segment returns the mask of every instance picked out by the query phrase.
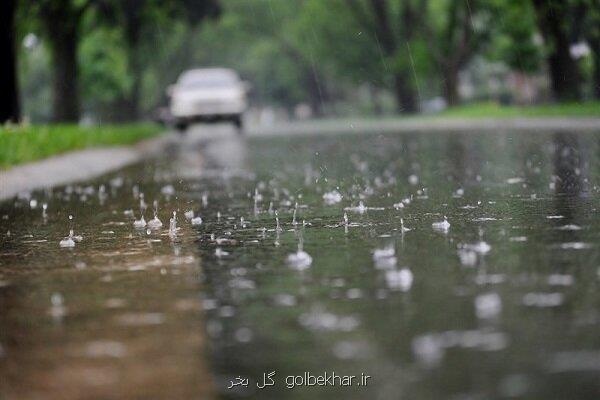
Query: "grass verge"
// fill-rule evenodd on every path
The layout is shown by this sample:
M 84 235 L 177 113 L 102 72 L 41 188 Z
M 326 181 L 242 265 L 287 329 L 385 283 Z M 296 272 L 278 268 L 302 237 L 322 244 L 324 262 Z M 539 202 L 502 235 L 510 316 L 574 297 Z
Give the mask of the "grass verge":
M 504 118 L 527 117 L 600 117 L 600 101 L 593 101 L 591 102 L 550 104 L 529 106 L 504 106 L 497 103 L 485 102 L 487 103 L 476 103 L 459 106 L 448 109 L 434 116 L 468 118 Z
M 107 146 L 128 145 L 157 135 L 164 131 L 162 127 L 152 124 L 129 124 L 125 125 L 110 125 L 83 127 L 75 125 L 43 125 L 21 126 L 0 126 L 0 168 L 4 169 L 16 165 L 37 160 L 62 153 L 75 150 L 98 146 Z

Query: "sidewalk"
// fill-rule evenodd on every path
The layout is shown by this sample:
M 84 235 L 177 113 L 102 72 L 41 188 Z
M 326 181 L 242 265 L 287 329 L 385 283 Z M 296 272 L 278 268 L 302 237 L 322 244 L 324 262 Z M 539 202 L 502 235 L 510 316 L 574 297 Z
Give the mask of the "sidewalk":
M 155 153 L 161 149 L 169 142 L 173 140 L 173 135 L 163 135 L 152 139 L 146 140 L 132 146 L 128 146 L 101 148 L 94 148 L 67 153 L 31 163 L 14 167 L 5 171 L 0 171 L 0 201 L 10 198 L 21 192 L 47 188 L 90 179 L 97 176 L 123 167 Z

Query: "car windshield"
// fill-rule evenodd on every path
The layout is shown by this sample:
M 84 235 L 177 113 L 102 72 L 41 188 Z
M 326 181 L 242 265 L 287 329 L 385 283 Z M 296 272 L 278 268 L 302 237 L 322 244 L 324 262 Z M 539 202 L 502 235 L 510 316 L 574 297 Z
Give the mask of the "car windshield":
M 193 89 L 200 88 L 213 88 L 233 86 L 238 81 L 234 75 L 226 73 L 193 73 L 195 74 L 185 75 L 181 78 L 180 83 L 181 87 Z

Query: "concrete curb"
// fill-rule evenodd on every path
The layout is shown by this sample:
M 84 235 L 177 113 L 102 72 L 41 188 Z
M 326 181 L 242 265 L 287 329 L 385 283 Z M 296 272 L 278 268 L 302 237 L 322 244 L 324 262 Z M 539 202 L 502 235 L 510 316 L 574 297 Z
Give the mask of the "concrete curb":
M 161 150 L 166 144 L 173 140 L 173 135 L 162 135 L 157 137 L 140 142 L 132 146 L 101 148 L 94 148 L 71 152 L 28 164 L 14 167 L 6 171 L 0 171 L 0 200 L 11 198 L 19 193 L 39 189 L 43 189 L 89 179 L 121 168 L 129 164 L 134 163 Z

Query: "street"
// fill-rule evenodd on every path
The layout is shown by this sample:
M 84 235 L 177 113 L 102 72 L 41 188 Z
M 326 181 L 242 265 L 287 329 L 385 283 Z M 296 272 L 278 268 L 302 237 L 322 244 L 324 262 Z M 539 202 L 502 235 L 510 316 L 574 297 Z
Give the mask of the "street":
M 199 127 L 169 144 L 159 155 L 90 181 L 21 195 L 1 203 L 0 370 L 4 395 L 17 399 L 143 399 L 241 398 L 245 397 L 309 399 L 320 398 L 491 398 L 591 398 L 599 391 L 600 341 L 597 334 L 600 273 L 598 267 L 600 223 L 597 218 L 600 132 L 524 134 L 518 130 L 489 135 L 467 133 L 413 133 L 240 136 L 227 126 Z M 286 385 L 286 377 L 306 374 L 372 377 L 363 385 Z M 264 388 L 264 375 L 273 371 L 273 385 Z M 155 215 L 163 226 L 150 227 Z

